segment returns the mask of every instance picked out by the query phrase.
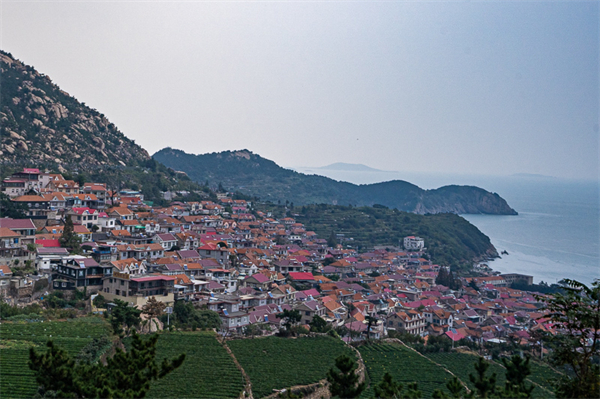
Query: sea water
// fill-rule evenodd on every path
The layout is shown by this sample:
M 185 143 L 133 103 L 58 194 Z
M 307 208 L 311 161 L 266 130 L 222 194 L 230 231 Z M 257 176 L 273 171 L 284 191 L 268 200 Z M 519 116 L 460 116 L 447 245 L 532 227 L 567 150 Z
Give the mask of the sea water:
M 499 194 L 520 215 L 461 215 L 489 237 L 499 253 L 505 251 L 509 254 L 489 263 L 490 267 L 503 273 L 520 273 L 534 276 L 534 282 L 554 283 L 563 278 L 573 279 L 589 284 L 600 277 L 600 185 L 598 181 L 569 180 L 539 176 L 502 176 L 456 175 L 370 171 L 350 171 L 303 168 L 293 168 L 299 172 L 322 175 L 338 180 L 361 184 L 365 184 L 398 179 L 408 181 L 425 189 L 431 189 L 451 184 L 474 185 Z

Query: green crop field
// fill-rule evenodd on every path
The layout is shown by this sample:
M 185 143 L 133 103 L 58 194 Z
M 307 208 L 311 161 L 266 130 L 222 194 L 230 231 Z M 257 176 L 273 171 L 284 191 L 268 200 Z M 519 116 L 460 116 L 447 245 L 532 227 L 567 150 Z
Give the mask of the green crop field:
M 399 344 L 386 343 L 361 346 L 359 349 L 367 370 L 370 382 L 369 386 L 360 397 L 369 398 L 374 396 L 373 387 L 381 381 L 385 373 L 388 372 L 393 376 L 395 380 L 402 383 L 405 390 L 409 382 L 417 382 L 419 388 L 422 392 L 425 398 L 432 396 L 434 390 L 445 387 L 446 382 L 453 378 L 444 368 L 436 365 L 416 352 L 409 349 Z
M 29 357 L 29 347 L 35 347 L 39 350 L 45 350 L 45 344 L 48 340 L 52 340 L 72 355 L 77 355 L 82 348 L 89 343 L 92 339 L 110 335 L 110 328 L 104 319 L 96 317 L 81 318 L 64 321 L 36 322 L 21 322 L 15 323 L 3 321 L 0 325 L 0 398 L 30 398 L 35 394 L 37 387 L 33 373 L 29 369 L 27 364 Z
M 476 374 L 474 365 L 478 360 L 478 356 L 466 353 L 433 353 L 425 355 L 429 358 L 448 369 L 472 389 L 475 388 L 470 381 L 469 374 Z M 554 397 L 552 388 L 547 381 L 560 375 L 547 366 L 536 362 L 531 362 L 531 369 L 532 373 L 528 379 L 541 385 L 543 388 L 536 386 L 532 393 L 532 398 L 547 398 Z M 497 378 L 496 384 L 499 388 L 503 388 L 505 384 L 505 369 L 499 364 L 492 361 L 487 373 L 489 375 L 496 372 Z
M 351 349 L 346 346 L 341 340 L 325 336 L 305 337 L 293 339 L 274 337 L 255 339 L 250 339 L 227 341 L 229 346 L 248 375 L 252 383 L 252 390 L 255 398 L 260 398 L 273 393 L 273 389 L 281 389 L 297 385 L 305 385 L 317 382 L 322 379 L 326 378 L 327 371 L 335 365 L 335 358 L 342 354 L 346 354 L 355 357 Z
M 215 332 L 184 332 L 182 333 L 162 333 L 158 341 L 157 348 L 157 361 L 159 365 L 163 358 L 173 358 L 183 353 L 187 354 L 183 365 L 162 379 L 153 382 L 147 396 L 149 398 L 237 398 L 244 389 L 244 380 L 242 374 L 225 348 L 217 341 Z

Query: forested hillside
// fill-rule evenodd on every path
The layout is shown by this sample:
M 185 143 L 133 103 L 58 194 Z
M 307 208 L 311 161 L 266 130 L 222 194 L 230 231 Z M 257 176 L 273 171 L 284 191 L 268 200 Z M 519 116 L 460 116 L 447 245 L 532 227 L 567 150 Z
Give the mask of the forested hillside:
M 422 237 L 425 241 L 427 252 L 434 263 L 464 268 L 472 266 L 473 261 L 496 257 L 498 253 L 488 237 L 477 228 L 459 215 L 447 213 L 422 215 L 394 210 L 378 205 L 371 207 L 355 207 L 326 205 L 295 206 L 286 213 L 305 225 L 307 230 L 316 232 L 320 238 L 327 238 L 332 234 L 344 234 L 344 240 L 339 242 L 345 246 L 349 245 L 363 252 L 377 246 L 401 246 L 404 237 L 414 235 Z M 284 216 L 286 205 L 256 204 L 259 209 L 272 212 L 276 216 Z
M 329 178 L 315 175 L 307 175 L 283 168 L 272 161 L 246 150 L 194 155 L 170 148 L 166 148 L 153 155 L 154 159 L 174 169 L 187 173 L 191 179 L 201 183 L 207 182 L 211 185 L 220 184 L 226 189 L 257 197 L 264 201 L 281 202 L 289 201 L 299 205 L 321 203 L 360 206 L 371 206 L 375 204 L 381 204 L 404 211 L 423 214 L 448 212 L 459 213 L 517 214 L 498 194 L 488 192 L 480 188 L 471 186 L 448 186 L 433 190 L 424 190 L 409 182 L 398 180 L 374 184 L 362 185 L 336 181 Z

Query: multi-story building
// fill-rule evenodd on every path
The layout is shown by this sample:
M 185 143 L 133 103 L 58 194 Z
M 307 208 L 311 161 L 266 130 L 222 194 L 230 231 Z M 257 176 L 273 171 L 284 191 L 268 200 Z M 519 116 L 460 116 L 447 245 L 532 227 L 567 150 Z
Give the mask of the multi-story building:
M 426 319 L 421 312 L 414 310 L 408 310 L 395 313 L 387 317 L 387 329 L 395 329 L 396 331 L 408 333 L 416 335 L 422 335 L 426 327 Z
M 27 217 L 33 219 L 47 219 L 50 213 L 56 213 L 50 207 L 50 201 L 38 195 L 23 195 L 13 199 L 13 201 L 26 205 L 28 208 Z
M 174 303 L 174 285 L 176 278 L 164 275 L 146 275 L 133 277 L 127 273 L 115 272 L 103 279 L 102 295 L 108 300 L 120 299 L 127 302 L 133 306 L 141 307 L 147 302 L 150 297 L 154 297 L 159 301 L 166 303 L 169 306 Z
M 67 290 L 77 289 L 80 290 L 87 289 L 88 293 L 94 293 L 100 291 L 103 286 L 103 278 L 112 274 L 112 267 L 110 264 L 106 265 L 100 265 L 94 259 L 82 256 L 74 255 L 75 256 L 64 257 L 56 261 L 55 263 L 51 261 L 53 286 L 54 289 Z
M 240 310 L 241 299 L 228 296 L 220 296 L 208 302 L 208 309 L 219 313 L 222 323 L 222 329 L 232 331 L 242 332 L 245 326 L 249 325 L 249 315 L 247 312 Z
M 424 249 L 424 239 L 417 237 L 413 236 L 409 236 L 404 238 L 403 242 L 404 246 L 404 248 L 410 251 L 420 251 Z

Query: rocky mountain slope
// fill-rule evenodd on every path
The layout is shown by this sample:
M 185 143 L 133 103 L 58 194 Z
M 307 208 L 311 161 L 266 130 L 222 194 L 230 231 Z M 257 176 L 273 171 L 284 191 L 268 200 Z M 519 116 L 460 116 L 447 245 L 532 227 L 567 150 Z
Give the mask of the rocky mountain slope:
M 209 190 L 191 181 L 186 175 L 178 174 L 152 159 L 144 149 L 128 138 L 100 112 L 85 105 L 61 89 L 46 76 L 18 60 L 8 53 L 0 51 L 0 179 L 21 167 L 34 167 L 73 175 L 83 175 L 84 180 L 108 183 L 111 189 L 129 188 L 142 191 L 148 200 L 161 200 L 161 191 L 177 190 L 202 192 L 204 197 Z
M 79 167 L 88 168 L 100 165 L 129 165 L 133 162 L 146 161 L 150 159 L 148 153 L 118 130 L 104 115 L 80 102 L 54 84 L 49 77 L 39 73 L 32 67 L 24 64 L 7 53 L 0 51 L 0 65 L 2 77 L 0 84 L 1 94 L 0 117 L 0 155 L 5 163 L 19 163 L 26 159 L 29 163 L 66 165 L 76 163 Z
M 434 190 L 424 190 L 413 184 L 398 180 L 374 184 L 360 185 L 336 181 L 326 177 L 304 174 L 282 168 L 273 162 L 247 150 L 235 151 L 198 155 L 188 154 L 180 150 L 166 148 L 153 155 L 154 159 L 174 169 L 185 172 L 195 181 L 202 182 L 208 181 L 211 185 L 222 184 L 224 188 L 275 202 L 292 202 L 296 205 L 319 203 L 361 206 L 378 204 L 404 211 L 423 214 L 430 213 L 474 213 L 511 215 L 517 213 L 497 194 L 488 192 L 480 188 L 471 186 L 447 186 Z

